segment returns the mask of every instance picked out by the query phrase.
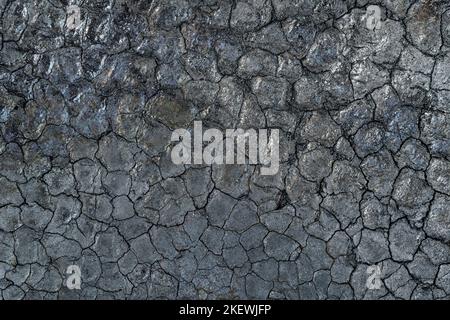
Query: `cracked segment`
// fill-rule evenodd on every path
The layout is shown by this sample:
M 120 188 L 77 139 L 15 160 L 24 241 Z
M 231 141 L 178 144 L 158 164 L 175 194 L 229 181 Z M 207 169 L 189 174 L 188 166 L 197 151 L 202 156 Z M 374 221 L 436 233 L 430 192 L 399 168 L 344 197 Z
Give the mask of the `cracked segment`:
M 0 0 L 0 299 L 450 299 L 450 2 L 446 0 L 338 0 L 334 1 L 278 0 L 83 0 Z M 191 127 L 194 120 L 201 120 L 206 128 L 280 128 L 280 171 L 272 176 L 259 176 L 258 165 L 174 165 L 169 157 L 170 135 L 174 129 Z M 72 291 L 67 284 L 67 266 L 78 265 L 81 271 L 81 289 Z M 382 24 L 371 31 L 366 26 L 368 5 L 379 6 Z M 380 268 L 380 286 L 374 289 L 367 285 L 369 266 Z M 80 8 L 78 18 L 68 8 Z

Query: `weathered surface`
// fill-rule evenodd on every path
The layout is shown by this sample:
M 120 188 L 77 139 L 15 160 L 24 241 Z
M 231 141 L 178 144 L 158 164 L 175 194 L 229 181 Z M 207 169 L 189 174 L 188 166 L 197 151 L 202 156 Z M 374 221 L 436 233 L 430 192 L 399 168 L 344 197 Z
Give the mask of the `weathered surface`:
M 379 299 L 450 298 L 450 3 L 446 1 L 377 1 L 383 21 L 379 29 L 367 30 L 367 1 L 195 0 L 86 0 L 0 1 L 0 298 L 5 299 L 157 299 L 275 298 L 280 299 Z M 254 165 L 175 166 L 167 152 L 172 129 L 191 127 L 194 119 L 215 128 L 280 128 L 280 171 L 274 177 L 261 177 Z M 81 290 L 66 288 L 67 266 L 81 267 Z M 374 289 L 367 285 L 369 266 L 380 266 L 381 287 Z M 71 26 L 67 6 L 79 5 L 82 22 Z

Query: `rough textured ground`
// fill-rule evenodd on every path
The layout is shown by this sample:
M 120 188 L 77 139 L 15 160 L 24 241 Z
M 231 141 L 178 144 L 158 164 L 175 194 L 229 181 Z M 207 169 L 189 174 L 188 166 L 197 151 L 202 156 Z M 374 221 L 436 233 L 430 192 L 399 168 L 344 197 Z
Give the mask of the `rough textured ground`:
M 450 1 L 372 1 L 381 8 L 382 28 L 370 32 L 366 27 L 367 1 L 268 0 L 126 1 L 0 0 L 0 294 L 3 299 L 81 298 L 206 298 L 359 299 L 370 298 L 433 299 L 450 298 Z M 216 128 L 280 128 L 280 174 L 261 177 L 258 166 L 174 166 L 166 150 L 173 128 L 190 128 L 194 119 Z M 81 290 L 69 290 L 65 285 L 67 266 L 79 265 L 82 272 Z M 82 23 L 74 29 L 66 27 L 66 6 L 79 4 Z M 380 289 L 367 289 L 367 267 L 377 265 L 382 269 Z

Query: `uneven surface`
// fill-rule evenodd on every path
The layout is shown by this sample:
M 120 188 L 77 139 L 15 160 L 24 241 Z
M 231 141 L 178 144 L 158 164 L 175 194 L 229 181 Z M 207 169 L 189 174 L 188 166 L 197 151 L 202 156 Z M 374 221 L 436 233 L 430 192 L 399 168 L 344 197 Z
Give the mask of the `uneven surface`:
M 90 0 L 69 2 L 61 0 L 0 0 L 0 290 L 2 299 L 186 298 L 363 299 L 449 299 L 450 287 L 450 1 L 372 1 L 381 8 L 382 28 L 369 31 L 366 26 L 368 1 L 268 0 L 159 0 Z M 205 127 L 226 128 L 280 128 L 280 172 L 274 176 L 260 176 L 258 165 L 174 166 L 167 151 L 173 128 L 191 128 L 193 120 L 202 120 Z M 70 290 L 65 283 L 69 264 L 81 267 L 81 289 Z M 81 23 L 72 29 L 66 23 L 66 8 L 73 3 L 81 7 Z M 382 271 L 380 289 L 367 287 L 369 266 L 378 266 Z

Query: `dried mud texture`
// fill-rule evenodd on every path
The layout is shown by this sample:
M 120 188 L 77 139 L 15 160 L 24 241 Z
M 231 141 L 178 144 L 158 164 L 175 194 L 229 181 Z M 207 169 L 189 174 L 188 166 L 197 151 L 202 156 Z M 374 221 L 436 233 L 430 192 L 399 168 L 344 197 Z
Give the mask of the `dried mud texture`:
M 137 0 L 88 0 L 71 2 L 60 0 L 0 0 L 0 298 L 8 299 L 449 299 L 450 291 L 450 1 L 278 0 Z M 205 128 L 280 128 L 280 172 L 273 176 L 261 176 L 257 165 L 173 166 L 168 151 L 172 129 L 191 128 L 194 120 L 202 120 Z M 68 265 L 79 265 L 82 273 L 81 290 L 70 290 L 65 284 Z M 383 25 L 373 31 L 366 29 L 368 5 L 379 5 Z M 368 289 L 368 267 L 376 265 L 382 270 L 380 289 Z M 81 23 L 70 29 L 67 8 L 70 4 L 80 6 Z

